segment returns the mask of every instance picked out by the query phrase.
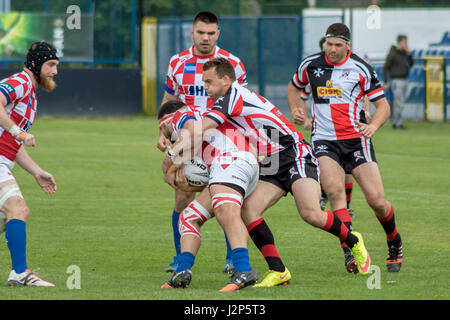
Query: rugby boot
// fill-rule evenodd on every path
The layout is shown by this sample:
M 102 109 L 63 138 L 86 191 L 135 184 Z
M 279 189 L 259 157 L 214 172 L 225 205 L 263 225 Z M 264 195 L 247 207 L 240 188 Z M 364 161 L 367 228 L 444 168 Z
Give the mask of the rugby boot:
M 287 268 L 282 272 L 278 272 L 273 270 L 269 270 L 264 276 L 262 281 L 261 282 L 254 285 L 253 287 L 257 288 L 262 287 L 272 287 L 281 285 L 285 286 L 288 285 L 292 277 L 290 272 Z
M 54 284 L 41 279 L 34 273 L 27 269 L 24 272 L 17 274 L 14 269 L 10 272 L 8 280 L 8 285 L 11 287 L 20 286 L 43 287 L 52 287 L 56 286 Z
M 254 269 L 250 269 L 252 270 L 246 272 L 242 272 L 237 270 L 234 270 L 232 274 L 229 282 L 225 287 L 218 291 L 221 292 L 228 292 L 237 291 L 251 285 L 255 284 L 257 281 L 257 273 Z
M 401 244 L 398 246 L 393 246 L 393 245 L 388 247 L 388 257 L 386 263 L 387 268 L 388 272 L 399 272 L 402 265 L 403 257 L 402 246 Z
M 367 250 L 364 245 L 363 239 L 361 234 L 357 232 L 354 231 L 350 232 L 358 238 L 358 242 L 351 248 L 352 253 L 356 261 L 357 265 L 357 270 L 363 275 L 364 275 L 368 274 L 371 262 L 370 256 Z
M 349 251 L 344 253 L 345 261 L 345 266 L 348 272 L 352 274 L 357 274 L 358 272 L 358 266 L 356 261 L 351 251 Z
M 192 272 L 190 269 L 186 269 L 177 273 L 177 272 L 174 271 L 170 279 L 165 283 L 160 287 L 162 288 L 186 288 L 190 283 L 192 279 Z

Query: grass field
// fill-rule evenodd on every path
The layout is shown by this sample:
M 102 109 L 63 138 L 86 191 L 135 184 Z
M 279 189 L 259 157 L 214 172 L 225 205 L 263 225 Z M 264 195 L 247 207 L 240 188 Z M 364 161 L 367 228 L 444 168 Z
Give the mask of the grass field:
M 291 196 L 286 197 L 266 213 L 265 217 L 274 234 L 281 257 L 294 277 L 289 286 L 266 289 L 247 288 L 239 292 L 219 294 L 218 290 L 228 281 L 227 276 L 221 272 L 225 258 L 225 245 L 223 233 L 215 220 L 210 221 L 203 227 L 203 244 L 193 269 L 194 276 L 190 288 L 183 290 L 165 290 L 159 288 L 170 276 L 163 271 L 174 255 L 171 228 L 173 193 L 163 182 L 160 167 L 162 155 L 155 146 L 158 131 L 156 119 L 143 117 L 114 119 L 38 119 L 32 131 L 37 140 L 37 147 L 28 151 L 40 165 L 54 175 L 58 184 L 58 192 L 52 196 L 44 195 L 33 178 L 16 165 L 14 172 L 31 211 L 28 227 L 28 264 L 31 269 L 40 268 L 39 275 L 56 284 L 56 288 L 10 288 L 6 285 L 10 267 L 10 259 L 3 233 L 0 239 L 0 299 L 164 299 L 241 299 L 245 300 L 364 299 L 449 299 L 450 231 L 450 123 L 443 124 L 406 122 L 407 131 L 393 131 L 388 123 L 377 134 L 374 143 L 387 197 L 394 205 L 398 229 L 403 238 L 405 262 L 399 274 L 388 274 L 385 267 L 387 249 L 383 230 L 364 200 L 359 187 L 355 185 L 351 207 L 355 211 L 354 228 L 363 234 L 373 262 L 381 269 L 380 289 L 368 289 L 367 277 L 347 274 L 343 265 L 343 256 L 337 240 L 327 233 L 313 228 L 300 219 Z M 81 289 L 69 290 L 66 285 L 69 275 L 66 268 L 77 265 L 81 271 Z M 256 248 L 251 242 L 249 246 L 251 263 L 261 276 L 266 272 L 266 263 Z

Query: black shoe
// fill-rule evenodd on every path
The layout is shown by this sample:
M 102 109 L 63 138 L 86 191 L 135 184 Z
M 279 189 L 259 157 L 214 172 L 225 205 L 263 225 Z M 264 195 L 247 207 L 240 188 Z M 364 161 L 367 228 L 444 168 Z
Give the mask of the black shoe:
M 185 288 L 190 284 L 192 277 L 192 272 L 189 268 L 180 272 L 173 272 L 173 273 L 171 277 L 167 282 L 168 285 L 173 288 Z
M 229 282 L 225 287 L 220 290 L 220 292 L 227 292 L 236 291 L 240 289 L 242 289 L 250 285 L 256 284 L 258 277 L 257 273 L 254 269 L 250 269 L 252 270 L 246 272 L 242 272 L 237 270 L 234 270 Z
M 345 266 L 348 272 L 352 274 L 357 274 L 358 272 L 357 263 L 351 251 L 348 251 L 344 253 L 345 261 Z
M 401 245 L 397 246 L 392 245 L 388 247 L 388 257 L 386 263 L 387 268 L 388 272 L 399 272 L 402 265 L 403 260 L 402 245 L 400 244 Z

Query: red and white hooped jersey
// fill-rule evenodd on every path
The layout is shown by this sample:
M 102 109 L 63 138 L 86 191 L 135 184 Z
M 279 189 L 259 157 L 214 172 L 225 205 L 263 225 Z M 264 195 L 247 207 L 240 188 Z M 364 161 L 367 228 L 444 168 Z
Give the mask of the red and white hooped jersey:
M 214 159 L 221 156 L 229 157 L 239 153 L 239 157 L 242 157 L 242 151 L 247 152 L 249 157 L 248 162 L 254 161 L 256 164 L 256 156 L 247 139 L 232 125 L 228 123 L 224 123 L 216 128 L 208 131 L 204 136 L 201 151 L 201 157 L 210 167 L 213 160 Z M 188 120 L 193 119 L 200 122 L 203 118 L 201 114 L 195 106 L 186 106 L 176 112 L 173 117 L 173 127 L 178 136 Z
M 214 53 L 208 56 L 201 56 L 195 55 L 192 47 L 178 54 L 173 56 L 170 60 L 167 71 L 167 78 L 165 86 L 166 92 L 172 95 L 178 96 L 179 100 L 187 105 L 199 107 L 202 114 L 208 111 L 214 105 L 215 101 L 208 96 L 204 87 L 204 83 L 202 80 L 203 69 L 202 71 L 203 64 L 212 59 L 220 57 L 224 58 L 231 62 L 235 70 L 236 78 L 241 85 L 246 86 L 247 84 L 246 72 L 243 64 L 239 58 L 224 50 L 216 46 Z
M 255 147 L 259 155 L 269 155 L 283 150 L 304 140 L 302 133 L 296 129 L 294 125 L 282 114 L 280 110 L 269 101 L 258 94 L 246 88 L 241 86 L 235 81 L 224 96 L 218 99 L 212 110 L 205 115 L 220 124 L 229 123 L 236 127 L 243 134 L 244 134 Z
M 25 132 L 29 131 L 36 117 L 37 105 L 36 91 L 33 85 L 31 78 L 26 71 L 22 71 L 22 72 L 14 74 L 7 78 L 0 81 L 0 91 L 6 98 L 7 104 L 5 108 L 8 115 L 16 124 L 20 128 Z M 0 127 L 0 154 L 13 162 L 17 153 L 23 142 L 18 140 L 3 128 Z
M 365 122 L 363 106 L 365 94 L 373 102 L 385 96 L 377 75 L 373 68 L 362 59 L 349 50 L 345 60 L 338 64 L 333 63 L 328 60 L 324 52 L 318 53 L 305 58 L 301 63 L 291 81 L 297 88 L 302 89 L 309 84 L 311 88 L 311 93 L 313 98 L 312 111 L 313 116 L 312 141 L 323 140 L 347 140 L 361 137 L 356 121 Z

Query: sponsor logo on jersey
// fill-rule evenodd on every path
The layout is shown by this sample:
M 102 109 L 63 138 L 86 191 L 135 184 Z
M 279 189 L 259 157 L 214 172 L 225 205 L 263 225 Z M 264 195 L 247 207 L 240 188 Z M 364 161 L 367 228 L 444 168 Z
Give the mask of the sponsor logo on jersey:
M 313 71 L 315 76 L 315 77 L 319 77 L 323 75 L 324 74 L 324 70 L 322 68 L 318 68 Z
M 8 94 L 12 94 L 15 91 L 13 86 L 11 84 L 4 82 L 5 83 L 0 83 L 0 88 L 5 90 Z
M 190 62 L 192 63 L 185 63 L 184 72 L 186 74 L 195 74 L 196 72 L 196 65 L 195 61 L 194 63 Z
M 334 88 L 333 85 L 333 81 L 329 80 L 327 80 L 326 83 L 326 87 L 317 87 L 317 94 L 318 98 L 322 98 L 333 97 L 342 98 L 342 89 L 340 88 Z
M 205 89 L 204 90 L 204 86 L 200 85 L 189 85 L 188 88 L 188 94 L 191 96 L 202 96 L 206 97 L 208 96 Z
M 343 70 L 341 74 L 340 78 L 348 78 L 350 74 L 350 70 Z

